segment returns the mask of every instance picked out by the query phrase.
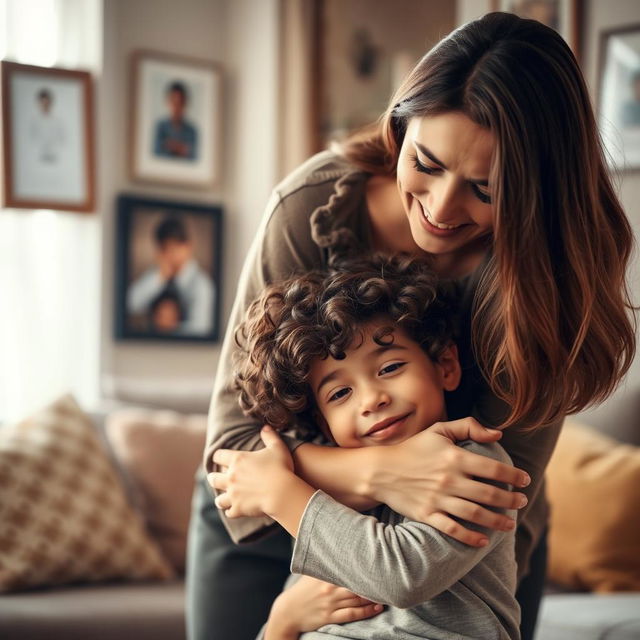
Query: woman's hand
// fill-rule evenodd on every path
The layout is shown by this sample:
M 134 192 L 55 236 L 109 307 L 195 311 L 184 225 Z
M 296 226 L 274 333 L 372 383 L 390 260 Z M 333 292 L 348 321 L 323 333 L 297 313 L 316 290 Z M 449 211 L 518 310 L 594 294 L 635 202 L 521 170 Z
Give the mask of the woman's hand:
M 273 604 L 267 625 L 265 640 L 274 640 L 293 639 L 303 632 L 313 631 L 327 624 L 340 624 L 370 618 L 381 612 L 383 607 L 353 593 L 347 589 L 307 576 L 302 576 L 295 584 L 281 593 Z
M 269 427 L 264 426 L 261 435 L 266 448 L 256 451 L 250 452 L 220 449 L 214 453 L 213 461 L 221 467 L 223 471 L 208 474 L 207 478 L 211 487 L 224 492 L 217 496 L 215 502 L 217 507 L 224 510 L 228 518 L 244 516 L 258 516 L 269 514 L 274 496 L 279 487 L 285 486 L 289 477 L 295 479 L 293 472 L 293 461 L 289 450 L 276 433 Z
M 454 519 L 459 518 L 488 528 L 506 531 L 515 528 L 515 522 L 509 517 L 492 511 L 484 506 L 512 509 L 526 506 L 527 500 L 523 493 L 511 492 L 471 478 L 475 476 L 494 482 L 509 484 L 515 487 L 525 487 L 531 481 L 526 473 L 513 467 L 470 452 L 456 446 L 453 442 L 470 439 L 480 442 L 492 442 L 500 439 L 502 435 L 500 431 L 483 427 L 471 417 L 459 420 L 439 423 L 397 445 L 375 448 L 379 456 L 370 478 L 370 494 L 396 511 L 414 520 L 421 521 L 462 542 L 474 546 L 484 546 L 488 541 L 485 535 L 468 529 Z

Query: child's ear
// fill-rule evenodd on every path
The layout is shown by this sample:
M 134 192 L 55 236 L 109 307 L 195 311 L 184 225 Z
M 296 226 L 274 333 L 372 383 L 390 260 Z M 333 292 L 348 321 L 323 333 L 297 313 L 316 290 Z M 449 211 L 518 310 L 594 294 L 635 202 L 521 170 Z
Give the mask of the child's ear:
M 441 372 L 443 389 L 447 391 L 452 391 L 456 389 L 460 383 L 461 377 L 461 369 L 458 357 L 457 347 L 454 343 L 450 343 L 441 353 L 437 359 L 437 364 L 439 365 Z

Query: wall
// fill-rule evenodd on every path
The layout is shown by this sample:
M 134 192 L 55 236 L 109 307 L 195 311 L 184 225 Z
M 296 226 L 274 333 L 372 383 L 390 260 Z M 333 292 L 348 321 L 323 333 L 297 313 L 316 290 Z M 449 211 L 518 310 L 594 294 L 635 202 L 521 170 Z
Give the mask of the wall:
M 390 97 L 409 71 L 422 56 L 454 27 L 455 4 L 437 0 L 323 0 L 322 7 L 321 77 L 323 86 L 320 122 L 324 140 L 330 140 L 375 121 L 387 107 Z M 358 67 L 362 55 L 368 48 L 371 67 L 368 72 Z
M 640 24 L 640 4 L 635 0 L 617 0 L 613 2 L 604 2 L 600 0 L 585 1 L 584 30 L 583 69 L 595 103 L 596 99 L 595 94 L 599 64 L 599 55 L 600 35 L 602 31 L 634 24 Z M 587 412 L 582 416 L 585 421 L 618 420 L 630 424 L 637 424 L 640 413 L 640 355 L 637 355 L 628 375 L 614 395 L 601 407 Z M 617 177 L 620 198 L 633 227 L 637 246 L 640 238 L 640 172 L 624 172 Z M 640 256 L 636 245 L 636 250 L 629 276 L 632 294 L 636 304 L 640 304 Z M 640 344 L 640 332 L 638 338 Z
M 101 378 L 103 395 L 139 401 L 154 400 L 178 406 L 206 408 L 219 353 L 219 345 L 118 342 L 113 339 L 115 198 L 121 192 L 185 201 L 222 204 L 224 212 L 222 320 L 228 316 L 243 258 L 275 179 L 275 159 L 277 39 L 277 0 L 184 0 L 179 3 L 169 0 L 104 0 L 104 63 L 99 85 L 99 162 L 100 206 L 103 222 L 103 249 Z M 130 53 L 137 49 L 149 49 L 215 61 L 222 66 L 224 87 L 222 156 L 223 175 L 218 189 L 205 191 L 142 185 L 131 182 L 127 175 Z

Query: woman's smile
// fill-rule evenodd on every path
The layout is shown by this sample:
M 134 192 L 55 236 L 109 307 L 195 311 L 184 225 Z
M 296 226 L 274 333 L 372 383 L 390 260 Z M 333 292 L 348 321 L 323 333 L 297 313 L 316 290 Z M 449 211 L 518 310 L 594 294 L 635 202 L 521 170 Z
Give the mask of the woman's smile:
M 434 116 L 416 117 L 409 121 L 398 161 L 397 182 L 400 195 L 415 243 L 424 251 L 436 256 L 467 257 L 474 252 L 478 240 L 491 235 L 494 221 L 489 177 L 495 143 L 492 132 L 478 125 L 460 112 L 449 112 Z
M 468 226 L 465 224 L 458 224 L 454 225 L 437 222 L 432 216 L 428 210 L 419 200 L 415 199 L 416 204 L 420 207 L 425 228 L 430 232 L 441 237 L 447 237 L 453 234 L 463 226 Z

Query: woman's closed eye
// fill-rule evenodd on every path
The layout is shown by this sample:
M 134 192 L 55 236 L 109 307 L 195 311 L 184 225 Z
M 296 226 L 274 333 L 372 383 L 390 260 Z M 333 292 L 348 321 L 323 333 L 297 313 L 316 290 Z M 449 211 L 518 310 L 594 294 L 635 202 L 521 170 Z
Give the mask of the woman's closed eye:
M 408 362 L 399 361 L 398 362 L 394 362 L 386 365 L 379 370 L 378 376 L 382 376 L 391 374 L 396 372 L 402 369 Z
M 411 156 L 416 171 L 429 175 L 434 175 L 443 170 L 439 167 L 433 167 L 422 163 L 415 154 Z M 473 194 L 482 202 L 486 204 L 491 204 L 492 200 L 490 194 L 482 190 L 480 186 L 474 183 L 469 183 Z
M 481 190 L 481 189 L 478 185 L 471 183 L 472 189 L 477 198 L 486 204 L 491 204 L 492 200 L 490 194 L 486 192 Z
M 431 175 L 442 170 L 438 167 L 432 167 L 424 164 L 420 162 L 420 161 L 416 155 L 412 155 L 411 157 L 413 161 L 414 166 L 417 171 Z

